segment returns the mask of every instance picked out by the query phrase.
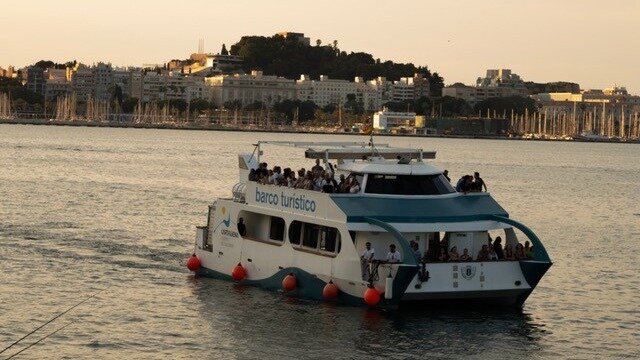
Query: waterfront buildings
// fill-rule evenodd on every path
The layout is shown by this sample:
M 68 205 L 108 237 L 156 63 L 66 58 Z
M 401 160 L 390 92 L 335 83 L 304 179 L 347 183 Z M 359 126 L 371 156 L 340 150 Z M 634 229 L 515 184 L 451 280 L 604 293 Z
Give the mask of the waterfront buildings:
M 267 76 L 263 75 L 262 71 L 252 71 L 251 74 L 219 75 L 205 78 L 205 82 L 210 88 L 210 100 L 218 107 L 224 106 L 225 103 L 236 101 L 243 106 L 259 102 L 266 106 L 270 106 L 277 102 L 287 99 L 296 99 L 296 81 L 275 76 Z
M 458 83 L 443 88 L 442 92 L 443 96 L 449 96 L 463 99 L 472 106 L 481 101 L 491 98 L 497 97 L 520 96 L 529 96 L 528 91 L 522 79 L 517 75 L 513 73 L 508 69 L 488 69 L 485 77 L 479 77 L 476 82 L 476 86 L 470 86 Z
M 44 69 L 37 67 L 29 67 L 27 70 L 27 88 L 31 91 L 39 94 L 43 94 L 44 92 L 45 79 L 44 76 Z
M 593 120 L 600 120 L 610 118 L 615 119 L 619 122 L 625 119 L 637 118 L 640 113 L 640 96 L 635 96 L 628 93 L 625 87 L 613 86 L 612 87 L 603 89 L 594 89 L 584 90 L 579 93 L 543 93 L 532 95 L 531 96 L 538 104 L 539 111 L 550 116 L 572 118 L 580 118 L 588 115 Z
M 139 99 L 145 102 L 154 101 L 175 100 L 190 101 L 196 99 L 205 99 L 209 97 L 209 90 L 202 78 L 185 76 L 178 72 L 173 72 L 161 73 L 150 71 L 139 70 L 131 72 L 130 78 L 131 88 L 131 97 Z
M 373 118 L 373 128 L 377 130 L 385 130 L 393 128 L 406 127 L 404 128 L 413 127 L 424 127 L 424 122 L 421 124 L 416 124 L 416 112 L 395 112 L 389 111 L 386 107 L 382 110 L 374 113 Z
M 301 75 L 300 79 L 296 81 L 297 98 L 302 101 L 312 101 L 317 105 L 321 107 L 332 105 L 340 106 L 347 102 L 349 95 L 354 96 L 356 102 L 360 103 L 365 110 L 376 110 L 379 106 L 379 102 L 376 97 L 376 90 L 368 85 L 361 77 L 356 77 L 353 82 L 347 80 L 331 79 L 325 75 L 321 75 L 319 80 L 313 80 L 307 75 Z

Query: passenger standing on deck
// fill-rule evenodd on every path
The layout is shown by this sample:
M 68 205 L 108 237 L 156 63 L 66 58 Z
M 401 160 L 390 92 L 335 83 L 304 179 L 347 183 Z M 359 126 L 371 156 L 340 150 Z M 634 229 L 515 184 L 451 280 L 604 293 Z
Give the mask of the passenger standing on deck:
M 316 159 L 316 165 L 312 167 L 311 171 L 315 173 L 316 172 L 322 172 L 324 170 L 322 166 L 320 164 L 320 158 Z
M 445 169 L 443 172 L 444 177 L 449 181 L 450 184 L 451 180 L 449 176 L 447 175 L 449 174 L 448 170 Z
M 362 278 L 364 281 L 368 281 L 370 276 L 370 263 L 373 259 L 375 255 L 375 250 L 371 247 L 371 243 L 367 241 L 366 246 L 366 248 L 362 254 L 361 257 Z
M 344 174 L 340 174 L 339 178 L 340 180 L 337 188 L 337 192 L 342 193 L 348 192 L 344 190 L 346 190 L 346 180 Z
M 499 236 L 497 236 L 493 243 L 493 247 L 496 254 L 498 258 L 498 260 L 502 260 L 505 258 L 502 245 L 501 242 L 501 237 Z
M 473 191 L 483 192 L 482 191 L 483 187 L 484 188 L 484 192 L 488 192 L 486 184 L 481 177 L 480 178 L 479 172 L 475 172 L 474 175 L 473 187 L 472 185 Z
M 419 245 L 417 241 L 416 243 L 415 241 L 411 243 L 411 245 L 413 252 L 415 259 L 416 257 L 417 262 L 420 262 L 422 258 L 422 255 L 419 249 Z
M 392 244 L 389 246 L 390 250 L 387 255 L 386 260 L 387 262 L 392 263 L 400 263 L 402 260 L 401 255 L 397 250 L 396 252 L 396 248 L 395 244 Z

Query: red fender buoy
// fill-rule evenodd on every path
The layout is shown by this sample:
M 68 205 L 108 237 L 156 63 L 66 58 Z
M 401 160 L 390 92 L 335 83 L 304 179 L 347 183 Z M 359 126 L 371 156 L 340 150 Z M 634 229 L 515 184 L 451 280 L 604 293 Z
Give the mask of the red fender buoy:
M 369 287 L 364 293 L 364 300 L 366 304 L 370 306 L 373 306 L 377 305 L 380 301 L 380 293 L 375 288 L 371 287 Z
M 187 260 L 186 265 L 189 270 L 194 272 L 200 269 L 201 267 L 201 263 L 198 257 L 194 254 Z
M 284 277 L 282 281 L 282 286 L 285 291 L 291 291 L 295 289 L 297 285 L 297 281 L 295 277 L 291 272 L 290 274 Z
M 339 290 L 337 286 L 330 279 L 329 283 L 326 284 L 323 289 L 323 297 L 328 300 L 336 298 L 338 295 Z
M 247 276 L 247 272 L 245 268 L 240 264 L 242 263 L 238 263 L 234 268 L 232 271 L 231 275 L 234 280 L 239 281 L 243 280 Z

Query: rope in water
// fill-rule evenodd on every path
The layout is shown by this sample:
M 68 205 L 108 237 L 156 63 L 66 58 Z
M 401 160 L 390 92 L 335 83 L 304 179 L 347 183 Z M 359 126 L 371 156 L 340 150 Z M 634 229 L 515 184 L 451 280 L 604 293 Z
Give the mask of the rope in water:
M 79 306 L 84 303 L 91 299 L 104 290 L 104 288 L 74 305 L 51 319 L 35 329 L 14 342 L 0 351 L 0 355 L 23 340 L 57 319 Z
M 30 348 L 31 347 L 41 342 L 47 338 L 62 330 L 75 322 L 72 321 L 43 337 L 35 342 L 31 344 L 19 351 L 13 354 L 4 360 L 9 360 Z

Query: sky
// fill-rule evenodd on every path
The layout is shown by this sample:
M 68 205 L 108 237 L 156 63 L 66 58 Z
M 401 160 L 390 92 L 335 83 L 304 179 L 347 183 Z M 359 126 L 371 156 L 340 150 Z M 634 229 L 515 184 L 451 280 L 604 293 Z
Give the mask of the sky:
M 640 94 L 640 0 L 532 0 L 358 1 L 347 0 L 335 1 L 280 0 L 188 1 L 141 0 L 51 1 L 5 1 L 0 12 L 0 67 L 11 65 L 21 67 L 46 58 L 60 63 L 73 59 L 89 64 L 100 61 L 121 65 L 139 66 L 145 63 L 163 63 L 175 58 L 186 58 L 197 49 L 199 39 L 204 39 L 206 52 L 219 52 L 222 42 L 228 47 L 245 35 L 270 36 L 280 31 L 304 32 L 314 44 L 317 38 L 328 44 L 336 40 L 342 51 L 365 51 L 380 59 L 424 65 L 443 76 L 447 85 L 456 82 L 472 84 L 490 68 L 509 68 L 525 80 L 538 82 L 565 81 L 578 82 L 583 89 L 625 86 L 633 94 Z

